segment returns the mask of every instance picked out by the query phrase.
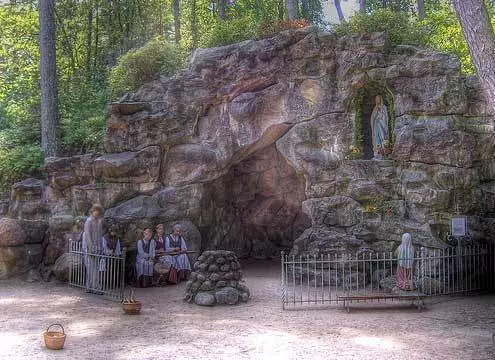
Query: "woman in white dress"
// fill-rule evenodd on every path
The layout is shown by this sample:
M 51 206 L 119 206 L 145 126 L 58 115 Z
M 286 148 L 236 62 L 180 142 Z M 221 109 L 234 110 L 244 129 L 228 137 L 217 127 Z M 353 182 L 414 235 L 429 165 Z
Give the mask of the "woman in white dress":
M 86 291 L 88 292 L 99 293 L 101 289 L 100 272 L 103 270 L 99 261 L 99 255 L 101 254 L 102 248 L 103 229 L 101 216 L 103 212 L 103 208 L 98 204 L 94 204 L 90 211 L 90 215 L 87 219 L 84 225 L 84 229 L 82 239 L 82 247 L 84 254 L 84 262 L 86 275 L 85 279 Z
M 156 244 L 152 237 L 153 233 L 150 228 L 146 228 L 143 232 L 143 238 L 137 241 L 136 269 L 137 279 L 138 286 L 145 287 L 151 286 L 153 274 L 155 253 Z

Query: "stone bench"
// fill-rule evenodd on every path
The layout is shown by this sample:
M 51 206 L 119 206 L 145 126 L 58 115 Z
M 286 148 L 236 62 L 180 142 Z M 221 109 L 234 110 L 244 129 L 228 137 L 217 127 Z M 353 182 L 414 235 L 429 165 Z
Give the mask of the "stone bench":
M 387 300 L 398 300 L 411 301 L 412 305 L 415 305 L 417 308 L 419 310 L 425 307 L 424 299 L 428 296 L 424 295 L 426 294 L 417 293 L 413 294 L 380 294 L 358 295 L 353 295 L 337 296 L 338 300 L 343 302 L 343 305 L 346 309 L 349 314 L 350 310 L 350 305 L 353 301 L 360 302 Z

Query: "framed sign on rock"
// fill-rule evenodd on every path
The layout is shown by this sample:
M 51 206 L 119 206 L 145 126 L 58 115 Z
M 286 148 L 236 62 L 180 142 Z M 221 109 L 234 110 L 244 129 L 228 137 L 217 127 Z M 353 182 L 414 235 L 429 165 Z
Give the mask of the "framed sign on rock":
M 467 234 L 467 220 L 465 216 L 455 216 L 451 218 L 451 228 L 452 236 L 456 237 L 460 237 L 468 235 Z

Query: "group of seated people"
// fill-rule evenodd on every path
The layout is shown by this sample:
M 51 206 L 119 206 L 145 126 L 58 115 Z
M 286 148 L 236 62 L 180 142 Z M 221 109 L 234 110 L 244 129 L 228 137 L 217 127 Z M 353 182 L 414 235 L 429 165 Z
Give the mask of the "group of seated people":
M 143 232 L 143 238 L 137 241 L 136 268 L 137 284 L 141 287 L 147 287 L 153 284 L 172 283 L 176 283 L 187 279 L 191 271 L 191 267 L 187 253 L 187 249 L 185 241 L 183 237 L 183 228 L 178 224 L 174 225 L 172 234 L 166 235 L 163 224 L 158 224 L 155 229 L 155 238 L 151 228 L 146 228 Z
M 163 224 L 157 224 L 154 238 L 152 228 L 144 229 L 142 238 L 136 242 L 136 261 L 135 265 L 137 286 L 146 287 L 157 284 L 171 283 L 175 284 L 188 278 L 191 271 L 187 248 L 183 235 L 183 228 L 178 224 L 174 225 L 172 234 L 166 235 Z M 84 265 L 86 274 L 85 283 L 87 291 L 99 293 L 103 287 L 106 277 L 102 276 L 107 267 L 106 258 L 101 256 L 118 256 L 122 255 L 121 245 L 117 226 L 111 224 L 104 235 L 102 216 L 103 210 L 100 205 L 95 204 L 90 211 L 90 215 L 85 222 L 82 237 L 82 248 L 84 255 Z

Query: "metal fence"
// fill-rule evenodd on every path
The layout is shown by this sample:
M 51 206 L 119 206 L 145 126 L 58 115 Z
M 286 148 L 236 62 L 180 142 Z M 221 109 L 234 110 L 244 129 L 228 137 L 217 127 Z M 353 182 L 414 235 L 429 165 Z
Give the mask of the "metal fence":
M 495 287 L 495 245 L 475 246 L 440 249 L 432 249 L 422 248 L 416 251 L 411 271 L 407 272 L 412 287 L 409 291 L 398 289 L 396 282 L 399 259 L 392 252 L 378 253 L 367 251 L 356 254 L 338 254 L 305 257 L 282 254 L 282 309 L 338 304 L 367 301 L 396 301 L 440 295 L 461 294 L 480 291 L 493 291 Z
M 105 255 L 101 253 L 89 253 L 83 250 L 81 241 L 69 241 L 69 251 L 71 258 L 71 266 L 69 272 L 69 285 L 84 289 L 88 292 L 101 295 L 111 300 L 118 301 L 122 301 L 125 282 L 125 273 L 126 249 L 124 248 L 120 256 L 109 255 Z

